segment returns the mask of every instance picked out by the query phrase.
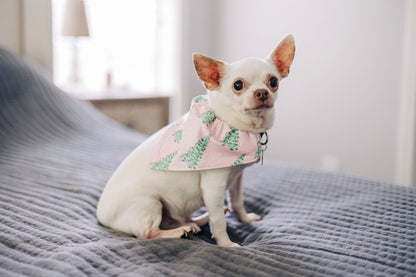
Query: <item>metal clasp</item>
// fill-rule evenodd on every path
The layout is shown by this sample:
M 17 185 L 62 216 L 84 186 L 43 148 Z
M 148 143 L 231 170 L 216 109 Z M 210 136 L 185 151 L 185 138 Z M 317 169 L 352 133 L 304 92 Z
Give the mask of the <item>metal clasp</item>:
M 260 155 L 261 165 L 263 165 L 264 150 L 265 152 L 267 149 L 268 137 L 268 133 L 266 132 L 262 132 L 264 133 L 260 133 L 260 141 L 259 141 L 261 146 L 261 150 Z M 265 136 L 265 140 L 263 139 Z

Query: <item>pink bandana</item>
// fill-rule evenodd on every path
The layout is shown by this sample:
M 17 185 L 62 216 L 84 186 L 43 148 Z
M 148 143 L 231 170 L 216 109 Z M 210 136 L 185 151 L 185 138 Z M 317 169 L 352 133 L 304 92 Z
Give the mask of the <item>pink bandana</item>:
M 217 118 L 209 104 L 207 96 L 199 96 L 193 99 L 189 112 L 179 119 L 171 124 L 163 135 L 154 152 L 150 162 L 150 168 L 158 170 L 187 171 L 190 170 L 202 170 L 224 168 L 245 164 L 257 162 L 260 157 L 261 150 L 260 135 L 232 128 L 228 124 Z

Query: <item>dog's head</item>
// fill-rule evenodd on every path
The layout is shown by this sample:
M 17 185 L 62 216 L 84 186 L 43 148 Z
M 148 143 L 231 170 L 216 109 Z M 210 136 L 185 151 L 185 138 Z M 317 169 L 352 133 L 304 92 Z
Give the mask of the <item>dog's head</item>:
M 194 54 L 193 59 L 196 71 L 200 79 L 208 90 L 209 99 L 212 107 L 217 116 L 233 127 L 241 130 L 253 132 L 263 132 L 272 127 L 274 119 L 274 104 L 277 98 L 277 92 L 280 81 L 288 75 L 290 67 L 294 57 L 295 47 L 293 36 L 289 35 L 276 47 L 265 60 L 251 58 L 238 61 L 234 63 L 230 64 L 210 58 L 201 54 Z

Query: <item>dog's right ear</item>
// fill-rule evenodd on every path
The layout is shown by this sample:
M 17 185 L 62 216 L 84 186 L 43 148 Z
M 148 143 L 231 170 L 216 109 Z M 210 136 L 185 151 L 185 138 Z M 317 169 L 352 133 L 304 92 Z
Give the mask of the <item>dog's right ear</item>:
M 224 62 L 219 61 L 203 55 L 198 53 L 194 53 L 193 58 L 194 66 L 200 80 L 204 83 L 205 87 L 209 90 L 216 90 L 220 85 L 220 80 L 222 77 L 225 65 Z

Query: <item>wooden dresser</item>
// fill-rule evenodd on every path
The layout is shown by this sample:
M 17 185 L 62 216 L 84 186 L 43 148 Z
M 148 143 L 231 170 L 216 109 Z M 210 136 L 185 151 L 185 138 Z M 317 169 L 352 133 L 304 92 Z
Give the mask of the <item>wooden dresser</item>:
M 169 120 L 169 96 L 164 95 L 146 94 L 139 94 L 124 90 L 113 90 L 98 94 L 82 94 L 78 93 L 74 96 L 90 102 L 105 115 L 122 124 L 143 133 L 150 135 L 168 124 Z

